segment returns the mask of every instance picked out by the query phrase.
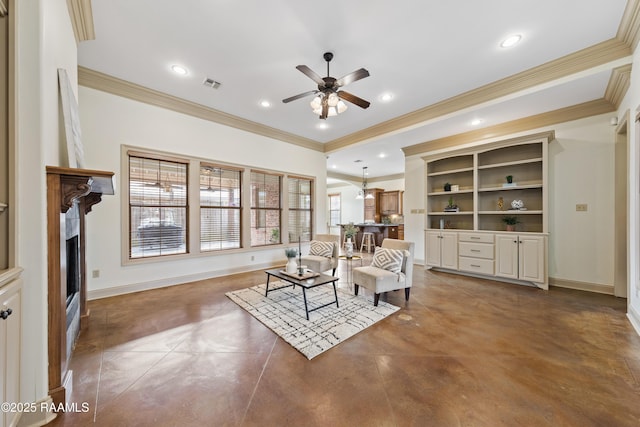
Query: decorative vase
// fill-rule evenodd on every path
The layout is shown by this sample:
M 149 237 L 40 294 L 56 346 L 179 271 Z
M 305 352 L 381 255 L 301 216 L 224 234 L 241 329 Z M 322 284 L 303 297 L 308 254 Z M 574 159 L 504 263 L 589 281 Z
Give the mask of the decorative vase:
M 351 240 L 351 238 L 348 238 L 346 243 L 345 244 L 345 249 L 347 258 L 351 258 L 353 255 L 353 244 Z
M 297 269 L 297 263 L 295 260 L 295 258 L 288 258 L 288 261 L 286 265 L 286 272 L 290 274 L 295 274 Z
M 511 231 L 509 232 L 515 231 L 515 225 L 507 224 L 506 227 L 506 231 Z

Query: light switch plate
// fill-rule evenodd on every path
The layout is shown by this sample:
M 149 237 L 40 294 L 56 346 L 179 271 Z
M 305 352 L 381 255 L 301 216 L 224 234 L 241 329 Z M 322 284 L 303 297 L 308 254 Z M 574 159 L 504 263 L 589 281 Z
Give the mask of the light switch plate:
M 588 209 L 588 205 L 586 204 L 576 204 L 576 211 L 581 212 L 586 212 Z

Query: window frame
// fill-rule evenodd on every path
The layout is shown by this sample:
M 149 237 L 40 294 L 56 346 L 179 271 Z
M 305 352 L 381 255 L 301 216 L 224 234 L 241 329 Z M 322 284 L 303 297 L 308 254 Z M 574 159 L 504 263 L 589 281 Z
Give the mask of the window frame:
M 237 167 L 225 165 L 218 163 L 209 163 L 201 161 L 198 168 L 199 176 L 198 206 L 199 210 L 198 228 L 199 232 L 198 243 L 200 253 L 211 253 L 242 248 L 243 226 L 243 169 Z M 238 223 L 237 226 L 237 247 L 203 248 L 203 213 L 210 210 L 211 212 L 220 211 L 233 211 L 237 212 Z M 209 168 L 212 170 L 218 169 L 227 172 L 234 172 L 238 174 L 237 179 L 239 185 L 236 187 L 228 187 L 237 189 L 238 193 L 238 202 L 237 206 L 223 205 L 218 206 L 204 205 L 202 197 L 202 182 L 203 174 L 202 170 Z M 211 177 L 209 174 L 207 185 L 211 186 Z M 221 186 L 220 189 L 227 187 Z
M 156 156 L 151 153 L 127 152 L 127 195 L 126 199 L 127 211 L 127 258 L 132 261 L 154 259 L 163 259 L 169 257 L 185 255 L 189 253 L 189 230 L 190 226 L 189 215 L 189 196 L 190 188 L 189 171 L 190 165 L 188 160 L 163 156 Z M 132 166 L 132 159 L 140 159 L 143 165 L 145 161 L 158 162 L 157 175 L 158 195 L 158 203 L 154 204 L 144 203 L 132 203 L 132 182 L 140 182 L 143 187 L 139 196 L 144 199 L 145 193 L 144 187 L 147 181 L 143 177 L 137 181 L 132 181 L 131 174 Z M 141 214 L 146 210 L 154 210 L 158 210 L 157 217 L 158 227 L 154 227 L 153 218 L 148 218 L 148 228 L 158 228 L 158 231 L 147 231 L 148 237 L 138 237 L 152 241 L 159 241 L 157 252 L 151 249 L 149 255 L 134 256 L 134 228 L 136 223 L 133 219 L 133 210 L 140 210 Z M 172 167 L 179 165 L 184 166 L 184 203 L 162 203 L 164 192 L 173 195 L 173 185 L 171 179 L 162 180 L 162 164 Z M 184 223 L 179 224 L 182 229 L 180 233 L 180 247 L 184 246 L 184 251 L 169 250 L 172 246 L 162 244 L 163 238 L 168 238 L 169 243 L 176 238 L 175 232 L 162 233 L 163 225 L 166 220 L 166 215 L 174 210 L 183 211 L 182 217 Z M 147 228 L 143 226 L 144 219 L 140 219 L 140 225 L 135 229 Z M 178 185 L 183 183 L 182 181 L 175 181 Z M 140 250 L 145 253 L 144 245 Z M 163 247 L 166 247 L 166 253 L 163 253 Z M 165 186 L 170 190 L 166 191 Z M 170 233 L 174 236 L 169 237 Z M 172 219 L 172 223 L 176 222 Z
M 285 220 L 288 216 L 288 193 L 284 191 L 288 176 L 311 180 L 313 193 L 311 201 L 313 207 L 312 224 L 317 220 L 313 217 L 316 213 L 315 208 L 317 204 L 316 195 L 316 177 L 262 168 L 257 168 L 247 165 L 221 161 L 202 157 L 182 155 L 144 147 L 140 147 L 122 144 L 120 149 L 121 179 L 120 183 L 121 241 L 121 262 L 122 266 L 162 262 L 203 257 L 219 256 L 240 253 L 249 253 L 262 250 L 271 250 L 284 247 L 291 242 L 288 239 L 288 224 Z M 130 251 L 129 182 L 129 155 L 173 161 L 179 161 L 188 164 L 188 210 L 187 219 L 189 230 L 185 238 L 187 247 L 187 252 L 179 254 L 168 254 L 164 256 L 129 258 Z M 200 196 L 199 191 L 200 186 L 199 175 L 201 165 L 218 165 L 225 168 L 236 169 L 241 172 L 241 210 L 240 247 L 216 250 L 201 250 Z M 281 176 L 280 193 L 280 234 L 281 238 L 278 243 L 255 246 L 251 246 L 250 174 L 253 171 Z M 315 233 L 312 227 L 311 234 Z

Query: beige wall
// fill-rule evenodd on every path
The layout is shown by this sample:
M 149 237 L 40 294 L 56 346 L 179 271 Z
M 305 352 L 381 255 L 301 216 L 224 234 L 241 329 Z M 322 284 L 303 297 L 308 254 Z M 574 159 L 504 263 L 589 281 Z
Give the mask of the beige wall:
M 314 224 L 316 233 L 326 233 L 326 161 L 324 153 L 282 142 L 215 123 L 81 86 L 79 90 L 79 108 L 87 168 L 115 171 L 118 187 L 116 196 L 104 196 L 100 205 L 95 208 L 87 218 L 87 271 L 100 270 L 100 278 L 88 277 L 89 298 L 93 298 L 180 283 L 193 280 L 264 268 L 278 262 L 286 262 L 282 246 L 237 250 L 214 254 L 204 254 L 179 260 L 165 260 L 133 265 L 122 265 L 121 230 L 121 215 L 125 215 L 127 201 L 122 199 L 120 186 L 127 185 L 122 178 L 121 145 L 146 148 L 222 162 L 316 178 Z

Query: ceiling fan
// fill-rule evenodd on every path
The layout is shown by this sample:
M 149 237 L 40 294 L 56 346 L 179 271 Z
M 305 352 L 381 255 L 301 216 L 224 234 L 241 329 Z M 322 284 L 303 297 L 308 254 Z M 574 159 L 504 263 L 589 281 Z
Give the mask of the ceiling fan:
M 282 100 L 284 104 L 307 96 L 313 94 L 318 94 L 311 103 L 314 113 L 319 114 L 319 119 L 325 119 L 329 116 L 335 115 L 344 111 L 347 107 L 341 100 L 347 101 L 364 109 L 370 106 L 370 102 L 338 88 L 369 76 L 369 72 L 365 69 L 361 68 L 338 79 L 330 76 L 329 71 L 329 64 L 333 57 L 333 53 L 327 51 L 323 56 L 327 64 L 327 77 L 321 77 L 306 65 L 298 65 L 296 68 L 314 81 L 319 87 L 315 90 L 308 91 Z

